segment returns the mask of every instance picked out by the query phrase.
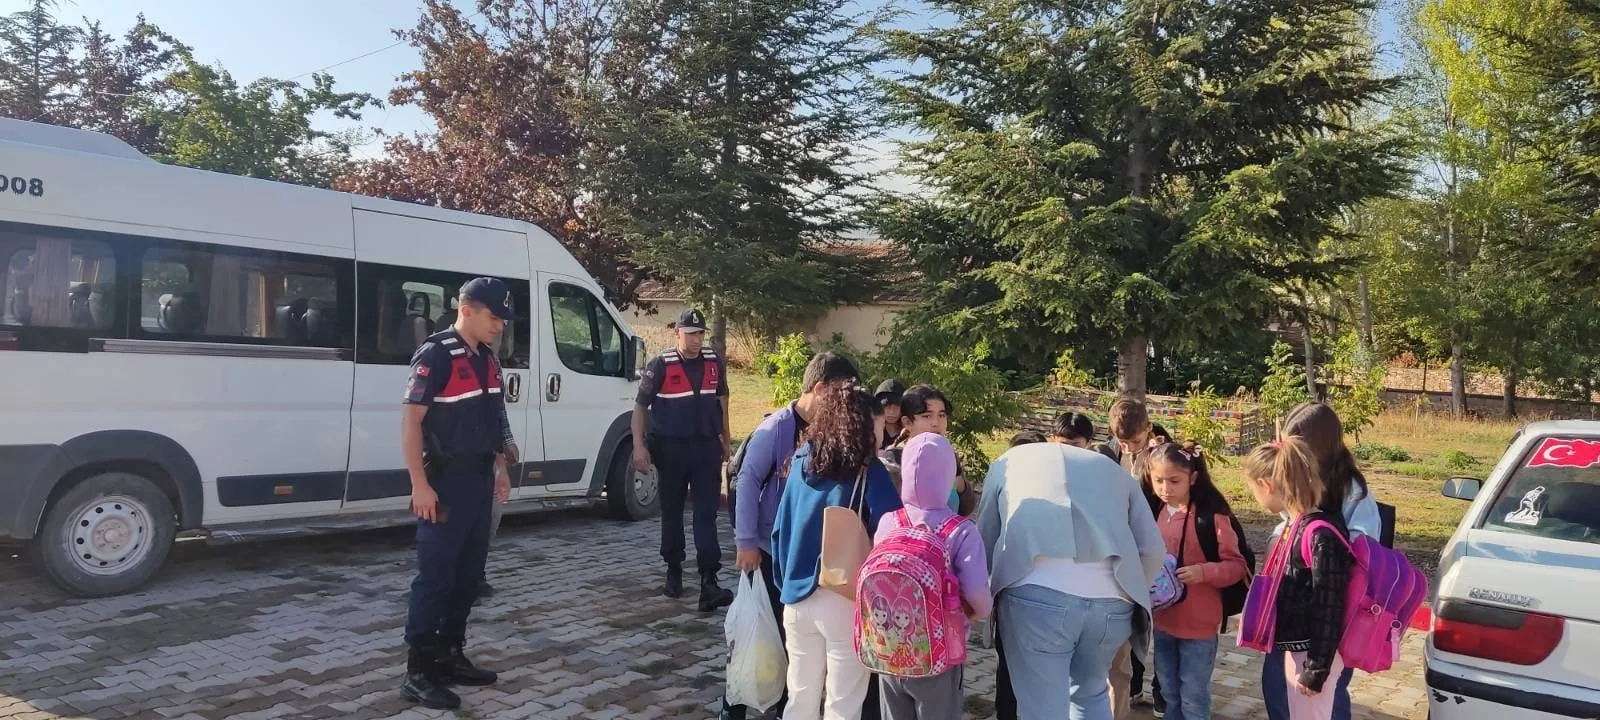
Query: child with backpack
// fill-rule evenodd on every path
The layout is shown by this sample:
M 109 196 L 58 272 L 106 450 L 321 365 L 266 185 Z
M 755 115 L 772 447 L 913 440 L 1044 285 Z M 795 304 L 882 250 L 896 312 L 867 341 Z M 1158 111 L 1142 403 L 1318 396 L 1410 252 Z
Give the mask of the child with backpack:
M 951 510 L 949 500 L 959 466 L 954 449 L 945 437 L 929 432 L 910 439 L 902 454 L 901 510 L 883 517 L 876 532 L 873 550 L 861 568 L 857 584 L 856 649 L 862 664 L 880 675 L 880 713 L 884 720 L 961 719 L 964 706 L 963 671 L 968 633 L 967 620 L 986 617 L 992 608 L 985 546 L 974 522 Z
M 1290 436 L 1256 448 L 1245 461 L 1246 481 L 1256 500 L 1270 513 L 1285 513 L 1288 518 L 1285 530 L 1275 544 L 1264 575 L 1254 583 L 1277 582 L 1276 593 L 1263 594 L 1261 612 L 1249 607 L 1240 634 L 1241 644 L 1248 646 L 1258 621 L 1270 630 L 1271 650 L 1284 652 L 1288 710 L 1291 720 L 1329 720 L 1333 715 L 1334 687 L 1345 666 L 1339 650 L 1345 632 L 1347 599 L 1354 562 L 1343 517 L 1320 509 L 1323 492 L 1316 456 L 1304 441 Z M 1255 606 L 1259 591 L 1252 587 L 1251 604 Z
M 1210 682 L 1215 667 L 1219 631 L 1229 612 L 1223 590 L 1237 587 L 1245 581 L 1251 569 L 1245 555 L 1249 548 L 1238 532 L 1227 500 L 1214 485 L 1201 451 L 1195 446 L 1182 446 L 1168 442 L 1151 449 L 1145 459 L 1142 481 L 1169 554 L 1176 559 L 1176 576 L 1183 586 L 1180 600 L 1154 613 L 1154 646 L 1155 672 L 1164 701 L 1165 717 L 1171 720 L 1209 720 L 1211 712 Z
M 1342 423 L 1332 408 L 1323 403 L 1307 402 L 1292 408 L 1281 423 L 1281 436 L 1298 438 L 1306 443 L 1316 457 L 1323 488 L 1321 510 L 1341 515 L 1352 540 L 1362 536 L 1378 539 L 1388 537 L 1379 504 L 1346 444 Z M 1287 689 L 1282 656 L 1275 654 L 1263 664 L 1262 685 L 1265 694 L 1267 720 L 1288 720 L 1288 709 L 1283 699 Z M 1335 691 L 1334 720 L 1352 720 L 1348 688 L 1354 672 L 1348 667 L 1339 677 Z M 1284 528 L 1281 524 L 1274 532 L 1274 536 L 1281 534 Z

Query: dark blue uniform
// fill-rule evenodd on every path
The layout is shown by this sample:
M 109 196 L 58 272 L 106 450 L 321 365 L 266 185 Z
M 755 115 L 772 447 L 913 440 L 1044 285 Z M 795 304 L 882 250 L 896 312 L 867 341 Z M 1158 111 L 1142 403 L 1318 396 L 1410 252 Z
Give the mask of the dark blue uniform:
M 684 358 L 674 348 L 649 362 L 637 393 L 636 404 L 650 409 L 650 453 L 658 474 L 662 512 L 661 556 L 670 569 L 680 567 L 685 557 L 683 514 L 686 500 L 692 496 L 694 512 L 694 535 L 703 597 L 715 584 L 722 554 L 717 527 L 723 442 L 723 420 L 722 399 L 728 395 L 722 362 L 708 347 L 696 358 Z
M 494 461 L 505 440 L 501 369 L 488 346 L 480 344 L 473 353 L 454 328 L 432 335 L 414 354 L 404 403 L 428 406 L 423 425 L 425 463 L 429 484 L 439 497 L 438 521 L 419 520 L 417 531 L 418 574 L 412 585 L 405 639 L 411 645 L 434 643 L 442 647 L 458 647 L 464 642 L 467 620 L 484 575 L 494 501 Z

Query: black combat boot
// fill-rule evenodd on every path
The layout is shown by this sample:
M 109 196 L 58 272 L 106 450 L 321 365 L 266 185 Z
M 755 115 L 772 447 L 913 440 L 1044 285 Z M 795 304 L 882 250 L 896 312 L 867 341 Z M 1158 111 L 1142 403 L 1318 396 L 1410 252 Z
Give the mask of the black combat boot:
M 712 612 L 718 609 L 726 607 L 732 604 L 734 596 L 732 591 L 720 587 L 714 577 L 702 578 L 698 606 L 699 612 Z
M 464 655 L 464 645 L 458 643 L 450 645 L 438 659 L 437 664 L 438 674 L 442 682 L 447 685 L 486 686 L 496 683 L 498 675 L 494 672 L 478 668 Z
M 683 573 L 681 565 L 668 564 L 666 578 L 662 592 L 665 597 L 676 599 L 681 597 L 683 593 Z
M 406 678 L 402 686 L 402 694 L 409 700 L 431 709 L 455 710 L 459 708 L 461 703 L 460 698 L 440 681 L 438 674 L 439 655 L 435 646 L 411 646 L 408 653 Z

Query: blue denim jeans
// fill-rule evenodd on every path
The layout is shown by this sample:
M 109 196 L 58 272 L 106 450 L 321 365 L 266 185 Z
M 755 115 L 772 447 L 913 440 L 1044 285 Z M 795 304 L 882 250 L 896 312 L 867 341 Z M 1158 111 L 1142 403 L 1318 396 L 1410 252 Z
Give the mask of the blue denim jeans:
M 1155 671 L 1166 706 L 1166 720 L 1209 720 L 1211 716 L 1212 697 L 1210 688 L 1219 643 L 1216 637 L 1200 640 L 1180 639 L 1158 631 L 1154 633 Z
M 1080 598 L 1039 586 L 1025 585 L 1004 590 L 1000 596 L 999 626 L 1020 720 L 1053 720 L 1061 717 L 1063 708 L 1070 708 L 1070 720 L 1112 720 L 1107 678 L 1118 649 L 1130 639 L 1135 606 L 1126 600 Z
M 1262 692 L 1269 720 L 1290 720 L 1287 694 L 1288 690 L 1285 669 L 1284 651 L 1277 651 L 1267 655 L 1264 661 L 1262 676 Z M 1332 720 L 1351 720 L 1351 706 L 1349 687 L 1353 677 L 1353 669 L 1347 667 L 1337 679 Z

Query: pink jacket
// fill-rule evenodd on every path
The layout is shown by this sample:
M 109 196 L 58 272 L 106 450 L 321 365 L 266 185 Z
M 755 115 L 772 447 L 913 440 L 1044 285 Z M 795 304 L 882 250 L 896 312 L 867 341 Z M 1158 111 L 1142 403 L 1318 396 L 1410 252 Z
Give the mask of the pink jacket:
M 1183 557 L 1179 558 L 1178 567 L 1199 566 L 1203 572 L 1202 583 L 1188 585 L 1186 598 L 1176 605 L 1157 611 L 1154 616 L 1155 628 L 1162 633 L 1182 639 L 1207 639 L 1216 637 L 1223 622 L 1220 590 L 1246 579 L 1248 568 L 1239 550 L 1239 541 L 1226 514 L 1217 514 L 1214 519 L 1220 562 L 1208 562 L 1196 534 L 1196 525 L 1184 510 L 1171 515 L 1163 506 L 1158 512 L 1156 520 L 1169 554 L 1177 555 L 1182 537 L 1180 533 L 1187 534 Z

